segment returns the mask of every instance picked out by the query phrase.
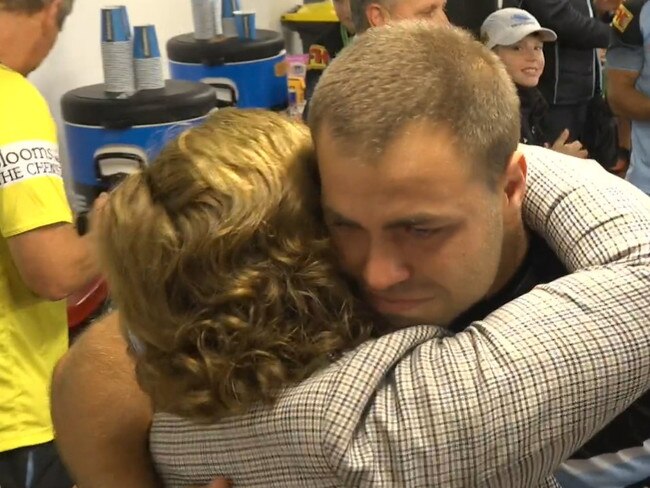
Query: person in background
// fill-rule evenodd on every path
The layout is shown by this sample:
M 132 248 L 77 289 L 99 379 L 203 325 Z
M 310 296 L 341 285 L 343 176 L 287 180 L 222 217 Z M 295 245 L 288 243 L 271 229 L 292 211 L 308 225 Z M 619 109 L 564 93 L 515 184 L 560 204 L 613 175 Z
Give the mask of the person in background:
M 569 132 L 566 128 L 555 141 L 550 139 L 544 134 L 544 119 L 547 115 L 548 105 L 537 88 L 545 63 L 543 48 L 544 42 L 555 42 L 557 37 L 554 31 L 541 27 L 535 18 L 528 12 L 515 8 L 504 8 L 489 15 L 482 25 L 480 32 L 482 42 L 498 55 L 516 86 L 520 101 L 521 123 L 521 143 L 550 147 L 553 150 L 577 157 L 583 158 L 587 157 L 587 152 L 579 141 L 568 142 Z
M 58 154 L 56 128 L 46 102 L 26 76 L 40 65 L 52 48 L 73 5 L 73 0 L 0 0 L 0 487 L 5 488 L 70 488 L 73 484 L 58 457 L 49 408 L 49 383 L 54 366 L 68 348 L 68 330 L 64 298 L 93 279 L 98 272 L 89 243 L 90 237 L 80 238 L 72 224 L 72 215 L 66 199 Z
M 615 164 L 617 154 L 616 127 L 602 96 L 601 69 L 597 48 L 606 48 L 609 42 L 609 26 L 598 17 L 590 0 L 504 0 L 503 7 L 518 7 L 531 13 L 543 27 L 553 30 L 557 35 L 557 41 L 544 44 L 546 66 L 540 79 L 539 88 L 549 106 L 548 114 L 545 120 L 545 132 L 550 140 L 555 140 L 568 128 L 570 141 L 579 140 L 587 149 L 590 157 L 597 160 L 606 168 Z M 608 8 L 607 0 L 600 0 L 604 8 Z
M 379 27 L 395 21 L 404 20 L 420 20 L 429 21 L 437 25 L 450 25 L 445 11 L 447 0 L 350 0 L 351 20 L 358 35 L 373 27 Z
M 629 181 L 650 196 L 650 40 L 650 4 L 645 0 L 627 0 L 620 5 L 612 21 L 612 42 L 607 51 L 607 96 L 612 109 L 618 116 L 631 120 L 632 130 L 631 157 L 630 166 L 626 176 Z
M 329 64 L 338 54 L 338 53 L 352 41 L 355 31 L 351 18 L 350 7 L 349 0 L 332 0 L 339 22 L 337 26 L 328 30 L 321 37 L 321 38 L 309 47 L 309 60 L 307 65 L 306 82 L 306 99 L 309 100 L 320 77 Z M 307 107 L 303 116 L 306 118 L 308 110 Z

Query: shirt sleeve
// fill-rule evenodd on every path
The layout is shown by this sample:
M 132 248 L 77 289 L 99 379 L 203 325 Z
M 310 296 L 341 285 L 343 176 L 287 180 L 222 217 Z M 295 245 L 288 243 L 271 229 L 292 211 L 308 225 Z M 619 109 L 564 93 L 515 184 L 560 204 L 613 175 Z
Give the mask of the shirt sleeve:
M 650 199 L 625 182 L 605 173 L 594 161 L 582 161 L 539 148 L 525 149 L 529 167 L 529 182 L 524 211 L 527 224 L 544 236 L 573 273 L 522 296 L 454 336 L 440 336 L 410 348 L 391 367 L 381 363 L 400 339 L 383 338 L 384 346 L 360 358 L 357 371 L 374 371 L 375 389 L 351 380 L 363 375 L 351 375 L 336 382 L 323 423 L 326 434 L 324 449 L 343 486 L 434 486 L 457 487 L 478 486 L 501 487 L 536 486 L 544 481 L 562 461 L 650 386 L 650 295 L 647 288 L 650 272 Z M 372 392 L 364 398 L 354 392 L 359 390 Z M 363 412 L 348 419 L 347 412 Z M 412 334 L 424 333 L 415 327 Z
M 18 75 L 7 76 L 5 72 L 0 80 L 0 234 L 7 238 L 41 227 L 62 222 L 72 222 L 72 215 L 66 198 L 57 142 L 55 124 L 45 101 L 31 84 Z
M 606 53 L 606 65 L 607 69 L 640 72 L 643 66 L 644 58 L 644 51 L 642 46 L 635 46 L 623 44 L 619 41 L 612 41 Z
M 642 25 L 642 13 L 646 18 L 646 24 L 649 11 L 639 0 L 633 0 L 629 2 L 621 3 L 617 10 L 612 22 L 610 36 L 610 44 L 607 53 L 607 69 L 641 72 L 644 61 L 644 55 Z

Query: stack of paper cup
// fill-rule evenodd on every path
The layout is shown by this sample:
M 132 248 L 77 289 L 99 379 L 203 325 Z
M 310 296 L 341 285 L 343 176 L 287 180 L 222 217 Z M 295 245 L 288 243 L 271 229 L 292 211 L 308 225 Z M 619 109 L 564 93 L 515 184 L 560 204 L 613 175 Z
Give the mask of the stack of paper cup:
M 135 79 L 133 61 L 133 44 L 126 6 L 103 7 L 101 11 L 102 29 L 102 43 L 101 47 L 106 93 L 132 95 L 135 91 Z
M 219 26 L 217 26 L 217 19 L 216 0 L 192 0 L 192 8 L 194 27 L 194 37 L 198 40 L 209 40 L 219 33 L 217 27 L 221 27 L 220 17 L 219 20 Z
M 222 12 L 223 34 L 229 37 L 236 37 L 238 34 L 236 25 L 234 12 L 239 11 L 240 7 L 239 0 L 222 0 Z
M 222 0 L 214 0 L 214 4 L 215 26 L 216 33 L 219 37 L 224 34 L 223 28 L 222 15 Z
M 134 52 L 133 50 L 136 85 L 137 90 L 160 89 L 165 87 L 163 75 L 162 61 L 155 26 L 151 25 L 145 25 L 134 27 Z

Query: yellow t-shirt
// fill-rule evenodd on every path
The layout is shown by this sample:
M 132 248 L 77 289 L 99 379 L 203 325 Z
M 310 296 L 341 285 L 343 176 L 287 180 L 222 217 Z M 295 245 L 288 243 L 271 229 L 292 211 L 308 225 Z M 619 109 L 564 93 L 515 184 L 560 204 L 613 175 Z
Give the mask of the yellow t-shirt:
M 7 239 L 22 233 L 51 224 L 72 221 L 72 215 L 66 199 L 59 160 L 55 125 L 46 103 L 35 87 L 21 75 L 0 65 L 0 452 L 51 441 L 54 437 L 49 411 L 49 385 L 54 365 L 68 347 L 65 301 L 52 302 L 41 299 L 29 290 L 22 280 L 9 252 Z

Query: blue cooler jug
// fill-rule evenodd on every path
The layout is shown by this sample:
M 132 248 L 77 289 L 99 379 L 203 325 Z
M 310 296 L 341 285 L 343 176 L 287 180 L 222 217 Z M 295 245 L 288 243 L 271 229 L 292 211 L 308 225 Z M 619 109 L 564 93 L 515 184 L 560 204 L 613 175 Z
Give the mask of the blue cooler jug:
M 276 32 L 267 30 L 256 30 L 256 39 L 241 39 L 237 37 L 218 37 L 209 41 L 194 39 L 193 34 L 184 34 L 171 38 L 167 44 L 167 54 L 170 61 L 170 71 L 172 78 L 207 83 L 217 90 L 218 107 L 236 106 L 242 108 L 260 108 L 274 110 L 282 110 L 288 107 L 288 88 L 285 45 L 282 35 Z
M 120 98 L 106 94 L 103 84 L 88 86 L 72 90 L 64 95 L 61 103 L 70 164 L 72 172 L 74 195 L 73 206 L 77 212 L 82 213 L 90 209 L 93 202 L 100 193 L 109 189 L 126 175 L 132 173 L 154 159 L 167 142 L 189 127 L 201 123 L 215 106 L 215 93 L 213 88 L 204 84 L 173 80 L 168 80 L 163 89 L 141 91 L 129 97 Z

